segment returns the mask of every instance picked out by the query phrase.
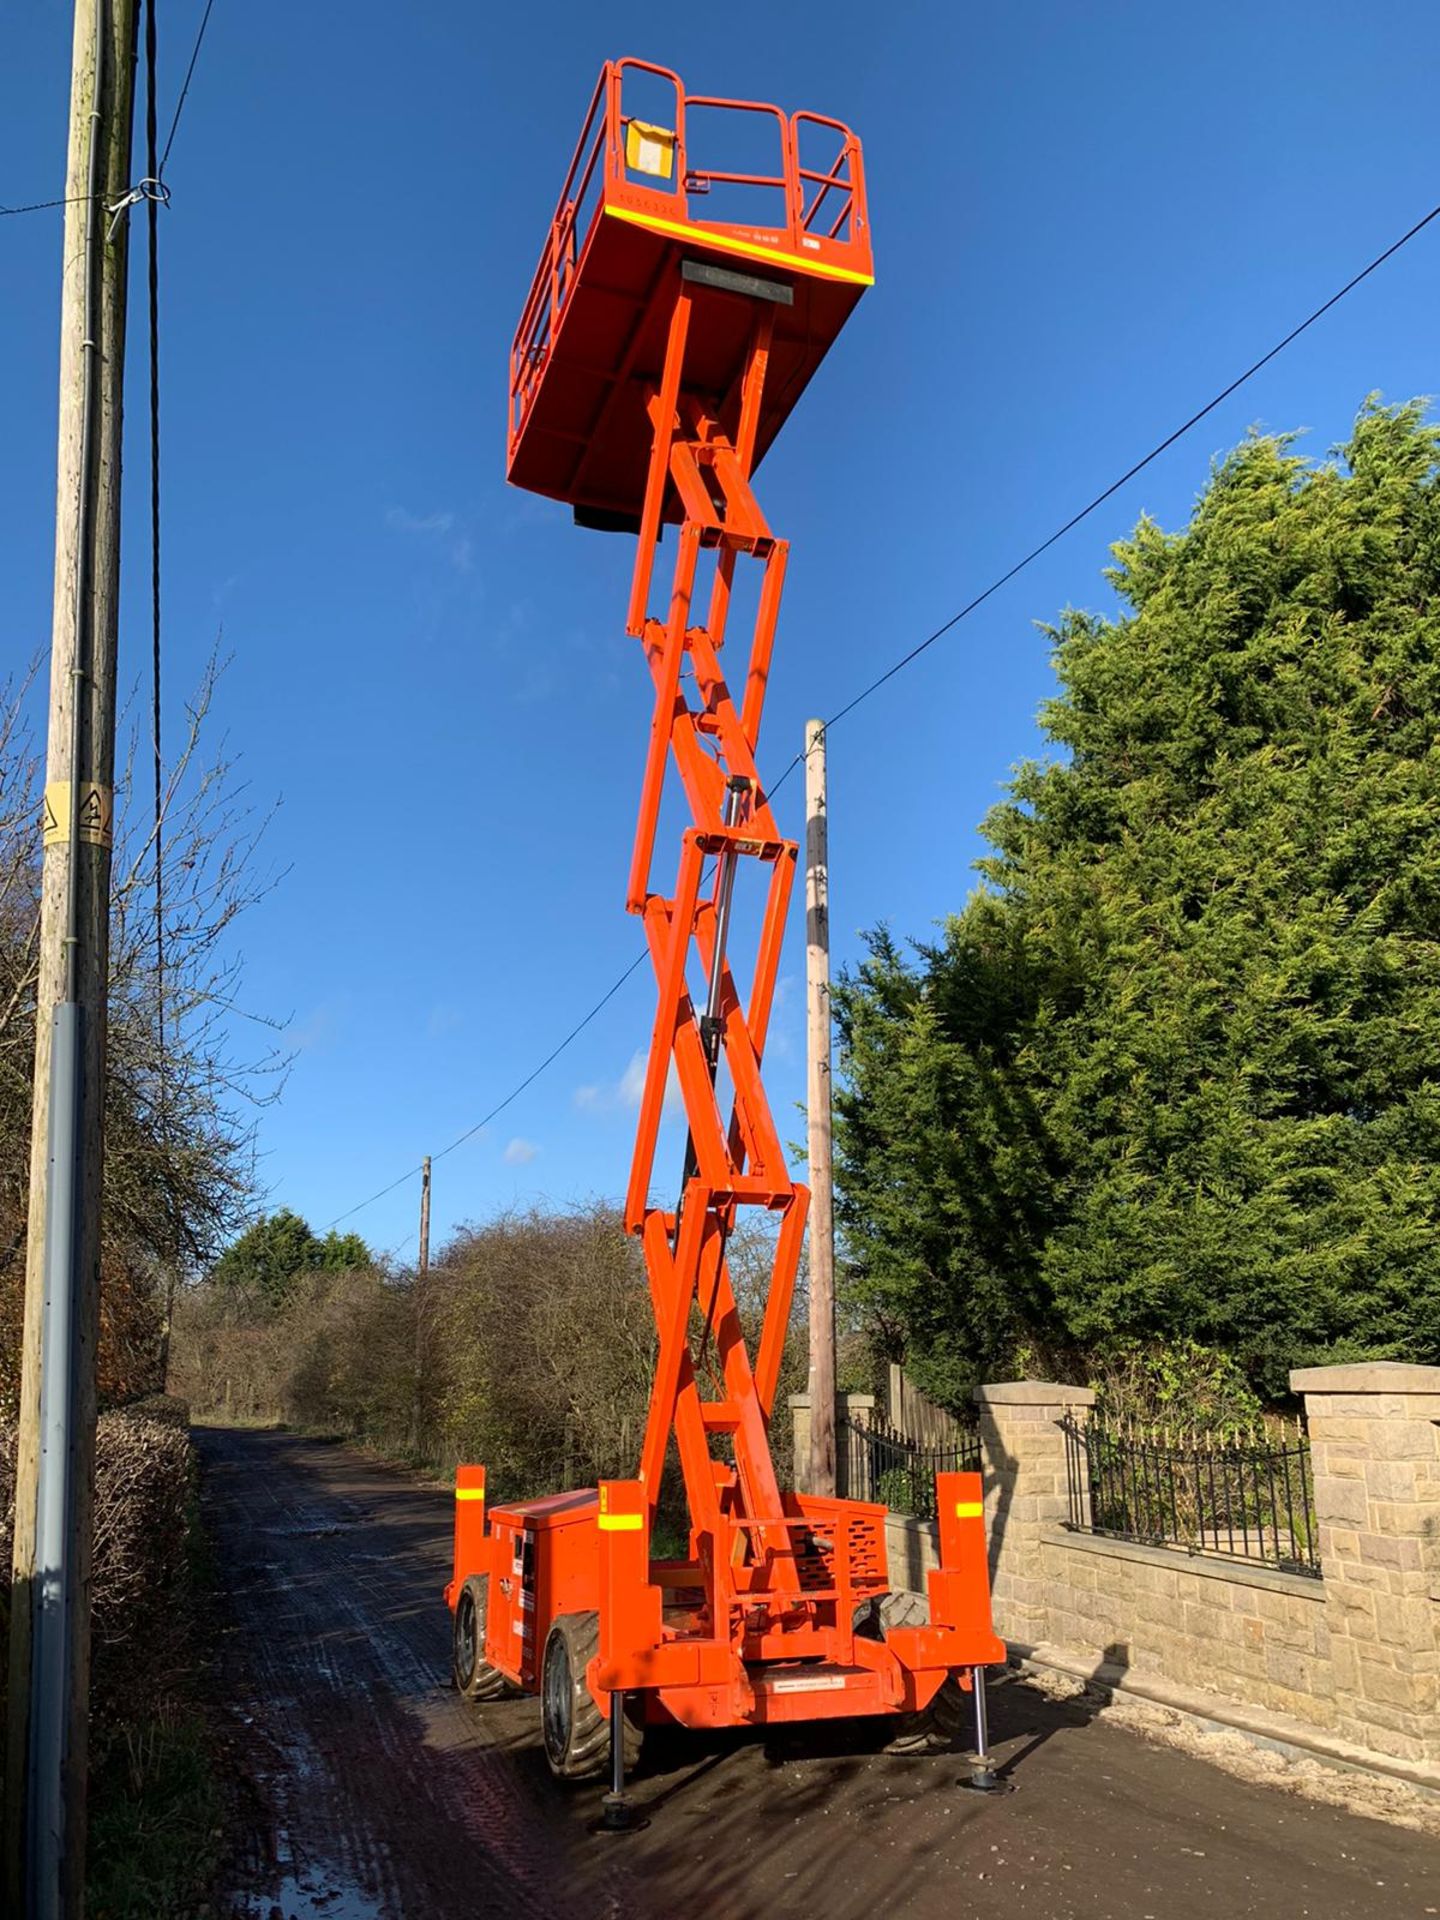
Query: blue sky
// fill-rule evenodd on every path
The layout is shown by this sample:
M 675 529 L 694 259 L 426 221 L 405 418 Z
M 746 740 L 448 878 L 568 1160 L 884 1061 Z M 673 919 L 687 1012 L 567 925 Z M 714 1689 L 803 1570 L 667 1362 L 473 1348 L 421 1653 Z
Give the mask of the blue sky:
M 288 875 L 240 931 L 248 1006 L 291 1021 L 295 1063 L 282 1101 L 259 1116 L 263 1181 L 320 1227 L 469 1126 L 542 1058 L 638 951 L 622 895 L 649 705 L 647 674 L 622 629 L 630 543 L 573 529 L 566 509 L 506 490 L 503 436 L 507 345 L 595 76 L 605 56 L 631 52 L 677 68 L 692 90 L 807 107 L 848 120 L 865 143 L 878 279 L 765 464 L 757 490 L 774 527 L 794 543 L 766 729 L 769 763 L 790 759 L 809 713 L 830 713 L 1158 439 L 1435 202 L 1434 78 L 1440 21 L 1433 4 L 1205 0 L 1205 4 L 787 5 L 474 7 L 458 0 L 271 6 L 219 1 L 169 171 L 175 202 L 163 220 L 168 700 L 176 713 L 219 636 L 229 660 L 215 712 L 259 804 L 280 801 L 268 848 Z M 1014 762 L 1040 747 L 1033 716 L 1053 686 L 1040 621 L 1069 604 L 1106 606 L 1105 548 L 1144 511 L 1181 523 L 1214 455 L 1257 421 L 1327 450 L 1372 388 L 1398 399 L 1435 388 L 1440 232 L 1432 229 L 1105 509 L 843 724 L 830 738 L 832 909 L 837 964 L 878 919 L 918 936 L 966 897 L 982 817 Z M 653 1010 L 648 966 L 495 1124 L 436 1166 L 435 1230 L 517 1203 L 619 1193 L 628 1168 L 636 1072 Z M 0 221 L 0 346 L 4 375 L 0 532 L 8 668 L 45 646 L 49 630 L 59 215 Z M 13 205 L 62 191 L 70 6 L 37 0 L 6 19 L 0 201 Z M 136 314 L 121 684 L 142 677 L 148 647 L 140 310 Z M 803 944 L 795 919 L 770 1058 L 772 1098 L 793 1135 L 803 1083 Z M 352 1219 L 376 1247 L 413 1252 L 414 1182 Z M 161 0 L 163 96 L 173 100 L 202 4 Z M 781 820 L 800 831 L 799 779 L 780 796 Z

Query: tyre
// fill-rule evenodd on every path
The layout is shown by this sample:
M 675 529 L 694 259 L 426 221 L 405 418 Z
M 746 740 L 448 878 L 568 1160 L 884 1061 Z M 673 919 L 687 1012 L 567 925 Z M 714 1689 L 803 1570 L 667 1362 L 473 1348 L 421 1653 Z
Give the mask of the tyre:
M 953 1751 L 962 1743 L 969 1729 L 970 1716 L 968 1700 L 953 1675 L 948 1675 L 926 1708 L 897 1716 L 896 1730 L 886 1743 L 885 1752 L 906 1754 Z M 928 1597 L 908 1591 L 892 1591 L 863 1604 L 855 1615 L 855 1632 L 862 1637 L 884 1641 L 891 1630 L 929 1625 L 930 1617 Z
M 457 1690 L 465 1699 L 485 1701 L 497 1698 L 505 1692 L 507 1683 L 502 1673 L 485 1659 L 484 1650 L 488 1604 L 488 1575 L 470 1576 L 462 1586 L 454 1613 L 452 1651 L 452 1680 Z
M 589 1611 L 557 1617 L 545 1643 L 541 1679 L 542 1730 L 547 1761 L 553 1774 L 561 1780 L 584 1780 L 607 1774 L 612 1763 L 609 1721 L 596 1705 L 584 1676 L 599 1647 L 598 1613 Z M 624 1725 L 624 1760 L 627 1771 L 639 1760 L 642 1732 L 627 1716 Z

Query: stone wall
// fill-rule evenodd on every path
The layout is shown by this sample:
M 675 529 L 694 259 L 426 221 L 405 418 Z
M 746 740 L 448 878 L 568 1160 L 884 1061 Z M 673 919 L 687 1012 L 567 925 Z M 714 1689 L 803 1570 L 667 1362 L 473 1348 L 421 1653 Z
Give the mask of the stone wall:
M 1357 1744 L 1408 1762 L 1440 1763 L 1440 1717 L 1437 1713 L 1437 1619 L 1440 1615 L 1440 1368 L 1385 1363 L 1301 1370 L 1292 1375 L 1292 1386 L 1305 1395 L 1312 1449 L 1329 1640 L 1329 1665 L 1337 1734 Z
M 1329 1638 L 1322 1581 L 1094 1536 L 1057 1531 L 1041 1539 L 1039 1576 L 1046 1591 L 1045 1642 L 1092 1653 L 1108 1668 L 1122 1674 L 1134 1671 L 1167 1678 L 1184 1687 L 1224 1695 L 1328 1729 L 1335 1723 L 1329 1684 Z M 1015 1640 L 997 1607 L 997 1625 L 1005 1638 Z
M 1277 1736 L 1314 1734 L 1340 1757 L 1374 1756 L 1440 1784 L 1440 1368 L 1376 1363 L 1297 1371 L 1291 1383 L 1307 1404 L 1323 1580 L 1070 1530 L 1063 1421 L 1087 1419 L 1094 1398 L 1086 1389 L 1027 1381 L 977 1388 L 995 1622 L 1015 1652 L 1150 1692 L 1210 1700 L 1219 1719 L 1232 1707 L 1273 1715 Z M 893 1514 L 887 1527 L 892 1581 L 921 1592 L 935 1559 L 934 1528 Z

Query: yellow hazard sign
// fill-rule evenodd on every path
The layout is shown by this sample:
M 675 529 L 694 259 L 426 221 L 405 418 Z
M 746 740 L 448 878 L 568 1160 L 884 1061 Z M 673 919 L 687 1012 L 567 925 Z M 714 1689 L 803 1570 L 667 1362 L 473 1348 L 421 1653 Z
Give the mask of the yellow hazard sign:
M 113 844 L 113 789 L 94 782 L 84 782 L 81 786 L 78 816 L 78 831 L 80 842 L 109 849 Z M 48 782 L 44 793 L 43 844 L 46 848 L 69 843 L 71 827 L 71 782 L 64 780 Z

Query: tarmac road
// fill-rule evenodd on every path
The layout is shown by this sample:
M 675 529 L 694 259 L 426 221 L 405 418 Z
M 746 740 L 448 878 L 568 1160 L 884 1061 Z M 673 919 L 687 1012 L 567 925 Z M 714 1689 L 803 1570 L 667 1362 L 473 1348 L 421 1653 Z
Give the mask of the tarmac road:
M 208 1429 L 196 1431 L 221 1583 L 219 1670 L 227 1695 L 227 1747 L 244 1836 L 228 1887 L 236 1920 L 649 1920 L 824 1916 L 824 1920 L 1243 1920 L 1374 1920 L 1440 1914 L 1440 1845 L 1430 1838 L 1243 1781 L 1006 1680 L 992 1687 L 992 1735 L 1018 1790 L 997 1800 L 957 1791 L 963 1761 L 880 1756 L 863 1722 L 697 1743 L 681 1739 L 642 1763 L 634 1788 L 652 1824 L 623 1840 L 590 1836 L 597 1791 L 557 1789 L 544 1767 L 534 1701 L 467 1707 L 448 1687 L 449 1617 L 440 1592 L 448 1576 L 453 1507 L 449 1496 L 343 1447 L 281 1433 Z

